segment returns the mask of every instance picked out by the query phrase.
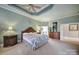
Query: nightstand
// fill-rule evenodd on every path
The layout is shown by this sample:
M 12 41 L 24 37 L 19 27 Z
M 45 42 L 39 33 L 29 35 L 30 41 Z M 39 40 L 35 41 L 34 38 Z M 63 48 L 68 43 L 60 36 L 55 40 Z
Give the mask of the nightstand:
M 17 44 L 17 35 L 13 35 L 9 36 L 3 36 L 4 40 L 4 47 L 12 46 L 16 44 Z
M 3 36 L 4 43 L 3 46 L 6 47 L 12 46 L 16 44 L 17 44 L 17 34 L 16 33 L 8 32 L 4 35 Z

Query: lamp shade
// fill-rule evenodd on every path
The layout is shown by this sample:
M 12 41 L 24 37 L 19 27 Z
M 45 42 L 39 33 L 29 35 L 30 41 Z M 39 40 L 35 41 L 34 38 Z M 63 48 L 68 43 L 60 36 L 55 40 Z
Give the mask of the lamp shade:
M 13 29 L 12 26 L 9 26 L 8 29 L 11 30 Z

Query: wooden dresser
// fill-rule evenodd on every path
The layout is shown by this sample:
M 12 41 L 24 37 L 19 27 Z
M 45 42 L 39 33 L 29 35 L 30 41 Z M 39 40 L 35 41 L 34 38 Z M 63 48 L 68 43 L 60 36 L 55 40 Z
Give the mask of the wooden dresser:
M 54 39 L 58 39 L 59 41 L 60 37 L 60 32 L 49 32 L 49 37 Z
M 17 44 L 17 35 L 12 35 L 8 36 L 3 36 L 4 40 L 4 47 L 12 46 L 16 44 Z
M 7 47 L 12 46 L 16 44 L 17 44 L 17 33 L 14 31 L 5 31 L 3 34 L 3 47 Z

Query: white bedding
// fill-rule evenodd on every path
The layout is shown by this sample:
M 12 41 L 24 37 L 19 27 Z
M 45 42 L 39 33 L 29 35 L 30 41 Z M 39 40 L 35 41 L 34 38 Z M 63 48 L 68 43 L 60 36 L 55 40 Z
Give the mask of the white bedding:
M 23 40 L 27 42 L 27 44 L 28 42 L 30 46 L 34 49 L 35 49 L 47 43 L 48 41 L 48 36 L 44 34 L 40 34 L 30 33 L 23 33 Z

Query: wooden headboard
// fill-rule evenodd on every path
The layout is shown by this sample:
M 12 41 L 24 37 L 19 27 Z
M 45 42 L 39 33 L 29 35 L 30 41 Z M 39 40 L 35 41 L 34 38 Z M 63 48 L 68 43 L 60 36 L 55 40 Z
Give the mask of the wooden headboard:
M 31 27 L 30 27 L 22 31 L 21 32 L 21 43 L 23 39 L 23 33 L 25 33 L 36 32 L 36 30 Z
M 36 32 L 36 30 L 35 30 L 31 27 L 28 28 L 22 31 L 22 33 L 27 32 L 28 33 L 32 32 Z

